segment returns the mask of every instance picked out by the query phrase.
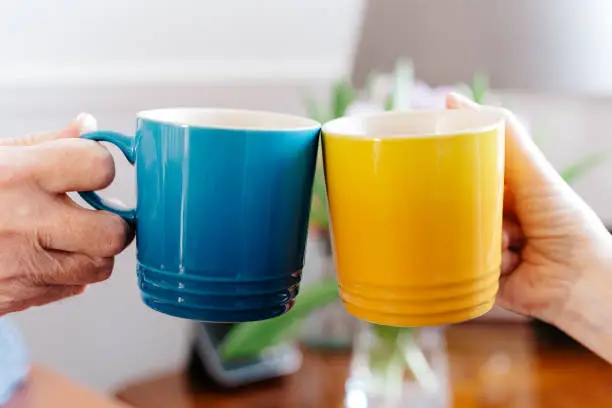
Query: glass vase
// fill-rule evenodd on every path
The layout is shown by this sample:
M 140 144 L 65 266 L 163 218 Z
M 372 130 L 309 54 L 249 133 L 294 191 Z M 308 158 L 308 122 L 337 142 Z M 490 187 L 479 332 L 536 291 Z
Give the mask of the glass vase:
M 321 350 L 345 350 L 351 348 L 359 326 L 359 321 L 350 315 L 345 309 L 340 299 L 312 313 L 304 323 L 301 337 L 304 344 L 309 347 Z M 335 270 L 329 232 L 323 231 L 310 237 L 307 265 L 308 270 L 304 272 L 302 283 L 305 287 L 311 285 L 316 285 L 320 282 L 331 277 L 335 278 Z
M 443 327 L 411 328 L 396 328 L 363 323 L 354 345 L 350 373 L 346 385 L 345 408 L 446 408 L 450 406 L 451 398 L 448 360 Z

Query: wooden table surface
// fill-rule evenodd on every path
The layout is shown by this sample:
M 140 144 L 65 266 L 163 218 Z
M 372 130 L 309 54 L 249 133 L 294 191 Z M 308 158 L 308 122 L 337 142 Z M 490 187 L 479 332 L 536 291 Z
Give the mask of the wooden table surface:
M 451 374 L 453 408 L 582 408 L 612 407 L 612 367 L 605 362 L 584 349 L 553 348 L 539 344 L 530 325 L 526 324 L 466 324 L 449 327 L 447 337 Z M 119 399 L 139 408 L 343 408 L 344 388 L 350 357 L 347 353 L 336 355 L 307 351 L 302 369 L 294 375 L 267 385 L 251 387 L 239 392 L 225 393 L 206 391 L 194 391 L 182 373 L 171 373 L 130 385 L 119 391 L 117 395 Z

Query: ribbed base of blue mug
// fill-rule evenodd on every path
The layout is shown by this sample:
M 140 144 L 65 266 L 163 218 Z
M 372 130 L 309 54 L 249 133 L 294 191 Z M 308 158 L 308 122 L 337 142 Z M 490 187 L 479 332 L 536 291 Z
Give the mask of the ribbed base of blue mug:
M 264 320 L 282 315 L 291 309 L 299 290 L 299 283 L 301 279 L 301 271 L 284 274 L 274 278 L 255 279 L 237 282 L 235 280 L 216 278 L 206 278 L 204 274 L 193 271 L 187 271 L 180 273 L 164 271 L 138 264 L 138 281 L 143 302 L 152 309 L 172 316 L 205 322 L 222 323 L 235 323 Z

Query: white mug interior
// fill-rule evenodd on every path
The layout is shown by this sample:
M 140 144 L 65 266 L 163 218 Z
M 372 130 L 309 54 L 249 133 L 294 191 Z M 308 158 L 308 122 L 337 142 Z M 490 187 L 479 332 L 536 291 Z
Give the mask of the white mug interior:
M 330 134 L 336 136 L 367 138 L 382 138 L 435 137 L 448 136 L 469 133 L 479 133 L 494 129 L 505 122 L 503 113 L 497 108 L 479 110 L 463 109 L 448 110 L 444 109 L 387 112 L 349 116 L 333 120 L 324 124 L 322 128 L 323 135 Z
M 294 115 L 287 114 L 253 110 L 205 108 L 167 108 L 142 111 L 137 114 L 137 118 L 155 122 L 188 127 L 242 130 L 289 131 L 316 129 L 320 127 L 320 123 L 314 120 Z

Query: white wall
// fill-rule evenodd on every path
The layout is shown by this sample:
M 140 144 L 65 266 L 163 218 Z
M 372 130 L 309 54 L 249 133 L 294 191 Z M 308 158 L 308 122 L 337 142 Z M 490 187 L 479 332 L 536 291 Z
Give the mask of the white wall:
M 610 125 L 612 114 L 612 97 L 592 98 L 565 97 L 558 95 L 544 95 L 524 93 L 505 93 L 499 97 L 505 106 L 513 110 L 527 121 L 534 137 L 548 158 L 558 170 L 562 170 L 587 155 L 596 152 L 607 152 L 609 159 L 573 183 L 574 188 L 595 210 L 608 226 L 612 226 L 612 183 L 610 183 L 612 171 L 612 129 Z
M 355 31 L 358 27 L 362 1 L 350 0 L 154 0 L 90 0 L 83 2 L 68 0 L 5 0 L 0 6 L 0 138 L 37 130 L 58 128 L 81 111 L 92 112 L 98 119 L 100 127 L 126 132 L 132 132 L 135 111 L 152 107 L 185 105 L 245 107 L 298 113 L 302 112 L 302 97 L 306 90 L 324 95 L 331 79 L 348 72 Z M 182 365 L 190 336 L 190 323 L 152 312 L 141 304 L 136 286 L 134 246 L 119 257 L 113 277 L 108 282 L 92 286 L 84 296 L 14 315 L 25 334 L 33 359 L 101 390 L 110 390 L 126 381 Z M 134 203 L 134 171 L 117 155 L 117 179 L 107 193 Z
M 5 0 L 0 3 L 0 48 L 2 55 L 0 78 L 14 83 L 15 79 L 27 80 L 82 81 L 161 80 L 206 80 L 233 77 L 257 77 L 268 78 L 304 76 L 308 78 L 315 76 L 326 78 L 346 71 L 363 2 L 359 0 L 244 0 L 96 0 L 81 1 L 67 0 Z
M 534 89 L 567 93 L 609 95 L 612 91 L 612 45 L 601 40 L 612 37 L 612 2 L 596 0 L 566 1 L 550 0 L 489 0 L 482 2 L 471 0 L 416 0 L 410 1 L 378 0 L 370 2 L 367 10 L 368 16 L 363 25 L 363 41 L 357 56 L 357 80 L 363 80 L 372 67 L 392 66 L 399 52 L 409 56 L 415 63 L 416 72 L 424 80 L 434 84 L 445 84 L 468 80 L 475 71 L 483 70 L 490 76 L 492 85 L 497 88 Z

